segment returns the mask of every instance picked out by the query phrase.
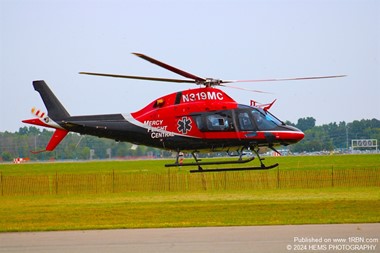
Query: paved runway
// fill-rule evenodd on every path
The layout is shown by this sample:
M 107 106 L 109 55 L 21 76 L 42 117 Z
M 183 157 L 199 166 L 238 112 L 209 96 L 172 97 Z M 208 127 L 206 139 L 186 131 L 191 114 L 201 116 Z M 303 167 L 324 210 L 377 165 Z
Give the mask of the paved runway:
M 271 226 L 229 227 L 191 228 L 145 229 L 106 230 L 84 231 L 44 232 L 16 233 L 0 233 L 0 253 L 29 252 L 36 253 L 79 252 L 83 253 L 96 252 L 108 252 L 112 253 L 123 252 L 155 252 L 160 253 L 181 252 L 251 252 L 364 252 L 380 252 L 380 224 L 344 224 L 342 225 L 301 225 Z

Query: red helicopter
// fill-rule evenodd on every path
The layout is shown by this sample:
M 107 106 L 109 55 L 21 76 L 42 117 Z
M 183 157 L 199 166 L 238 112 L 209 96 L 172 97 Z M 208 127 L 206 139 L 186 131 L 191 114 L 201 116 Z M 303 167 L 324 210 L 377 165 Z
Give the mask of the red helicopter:
M 276 167 L 277 163 L 269 166 L 265 166 L 259 154 L 260 147 L 267 147 L 278 153 L 274 146 L 294 144 L 303 139 L 304 133 L 297 128 L 287 125 L 268 111 L 274 102 L 264 105 L 251 104 L 250 106 L 239 104 L 216 86 L 223 86 L 227 83 L 242 82 L 277 81 L 316 79 L 341 77 L 343 76 L 328 76 L 256 80 L 223 80 L 199 77 L 142 54 L 134 53 L 132 54 L 182 76 L 188 79 L 176 79 L 83 72 L 79 74 L 157 81 L 184 83 L 194 83 L 202 87 L 177 92 L 158 98 L 139 111 L 125 114 L 92 115 L 84 116 L 71 116 L 43 80 L 33 81 L 34 88 L 40 95 L 48 111 L 47 115 L 41 111 L 32 108 L 32 113 L 38 117 L 22 121 L 26 123 L 56 129 L 45 150 L 34 152 L 35 153 L 53 150 L 69 132 L 75 132 L 80 134 L 97 136 L 140 145 L 144 145 L 177 152 L 176 162 L 164 166 L 194 166 L 198 167 L 190 172 L 226 171 L 235 170 L 257 170 L 270 169 Z M 225 152 L 232 156 L 237 156 L 237 159 L 226 161 L 202 161 L 196 155 L 201 152 Z M 204 165 L 239 164 L 247 163 L 253 160 L 256 156 L 243 157 L 248 151 L 254 153 L 258 158 L 261 166 L 232 168 L 203 169 Z M 181 158 L 184 152 L 190 152 L 196 162 L 183 163 Z

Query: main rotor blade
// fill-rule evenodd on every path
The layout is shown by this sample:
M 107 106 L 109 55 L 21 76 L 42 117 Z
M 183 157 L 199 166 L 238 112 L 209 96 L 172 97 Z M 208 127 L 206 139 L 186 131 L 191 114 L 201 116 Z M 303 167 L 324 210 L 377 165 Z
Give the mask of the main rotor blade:
M 136 79 L 140 80 L 159 81 L 167 82 L 184 83 L 194 83 L 197 81 L 193 80 L 177 79 L 165 78 L 151 77 L 137 76 L 133 76 L 114 74 L 97 73 L 91 72 L 79 72 L 79 74 L 84 74 L 88 75 L 101 76 L 110 77 L 121 78 Z
M 161 67 L 180 75 L 184 77 L 189 78 L 195 80 L 195 83 L 199 83 L 197 84 L 203 83 L 207 80 L 206 79 L 192 74 L 179 69 L 162 62 L 150 57 L 143 54 L 137 53 L 132 53 L 135 55 L 143 59 Z
M 274 94 L 273 93 L 264 91 L 257 90 L 253 90 L 240 87 L 232 86 L 230 85 L 220 84 L 220 86 L 230 88 L 241 90 L 246 91 L 258 93 L 270 94 Z
M 347 76 L 345 75 L 335 75 L 333 76 L 323 76 L 309 77 L 305 77 L 287 78 L 280 78 L 268 79 L 250 80 L 227 80 L 221 82 L 223 83 L 229 83 L 248 82 L 265 82 L 284 81 L 293 81 L 306 80 L 319 79 L 338 78 Z

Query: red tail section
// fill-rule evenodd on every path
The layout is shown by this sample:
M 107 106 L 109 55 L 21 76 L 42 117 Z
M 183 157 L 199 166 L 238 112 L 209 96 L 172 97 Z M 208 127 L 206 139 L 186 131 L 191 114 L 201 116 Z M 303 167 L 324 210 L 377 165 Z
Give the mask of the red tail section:
M 49 151 L 53 151 L 58 144 L 62 141 L 69 131 L 61 129 L 56 129 L 56 130 L 50 140 L 45 150 L 35 151 L 31 151 L 31 153 L 36 154 L 43 152 Z
M 68 131 L 63 129 L 56 129 L 56 130 L 50 140 L 47 146 L 45 151 L 53 151 L 58 144 L 63 140 L 66 135 L 67 135 Z
M 35 154 L 47 151 L 53 151 L 57 145 L 61 142 L 68 133 L 69 131 L 66 130 L 61 128 L 57 128 L 54 124 L 56 123 L 52 122 L 46 123 L 44 121 L 39 118 L 34 118 L 36 119 L 23 120 L 24 123 L 46 127 L 52 128 L 56 129 L 47 146 L 45 150 L 35 151 L 30 151 L 34 154 Z

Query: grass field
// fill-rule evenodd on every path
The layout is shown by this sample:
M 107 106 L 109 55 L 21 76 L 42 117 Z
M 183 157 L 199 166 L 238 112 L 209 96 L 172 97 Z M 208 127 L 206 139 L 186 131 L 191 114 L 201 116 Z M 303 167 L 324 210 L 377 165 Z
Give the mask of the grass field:
M 109 172 L 126 173 L 149 173 L 160 174 L 168 172 L 168 168 L 164 168 L 164 164 L 173 163 L 175 159 L 169 160 L 165 160 L 155 159 L 157 160 L 131 161 L 105 161 L 83 162 L 62 162 L 28 163 L 13 165 L 15 164 L 0 164 L 0 172 L 4 175 L 49 175 L 58 173 L 69 174 Z M 266 157 L 264 163 L 268 164 L 280 163 L 280 170 L 311 169 L 337 169 L 360 168 L 380 168 L 380 154 L 376 155 L 341 155 L 319 156 L 295 156 L 273 157 Z M 182 169 L 172 168 L 177 173 L 189 173 L 189 170 L 194 168 L 183 167 Z M 253 162 L 247 164 L 246 166 L 259 165 L 255 159 Z M 186 161 L 193 161 L 193 158 L 187 158 Z
M 15 195 L 0 195 L 0 232 L 93 229 L 131 228 L 166 227 L 223 226 L 260 225 L 346 223 L 380 222 L 380 198 L 378 170 L 380 170 L 380 155 L 348 155 L 342 156 L 295 157 L 281 157 L 274 160 L 267 158 L 267 163 L 280 162 L 280 169 L 269 172 L 259 172 L 264 178 L 281 173 L 292 176 L 286 179 L 289 185 L 263 189 L 246 188 L 246 182 L 238 182 L 247 175 L 257 184 L 257 178 L 253 178 L 251 172 L 247 174 L 235 172 L 213 173 L 198 177 L 207 182 L 214 182 L 219 177 L 231 178 L 231 187 L 209 187 L 206 192 L 203 184 L 200 189 L 192 191 L 180 187 L 174 191 L 147 190 L 143 191 L 123 191 L 71 192 L 55 192 L 55 194 Z M 130 182 L 133 184 L 142 184 L 146 176 L 150 177 L 185 178 L 189 182 L 189 170 L 167 169 L 162 166 L 169 161 L 125 161 L 78 163 L 55 163 L 8 165 L 0 165 L 1 178 L 21 178 L 39 176 L 54 179 L 61 175 L 88 179 L 88 175 L 103 173 L 141 177 L 143 181 Z M 334 185 L 329 182 L 321 188 L 309 183 L 320 179 L 322 172 L 327 170 L 326 176 L 341 171 L 377 172 L 368 178 L 353 178 L 360 174 L 342 173 L 342 178 L 349 181 L 348 185 Z M 294 180 L 297 175 L 309 177 L 306 187 L 293 187 Z M 358 182 L 372 180 L 371 185 L 364 187 L 351 181 L 356 179 Z M 57 187 L 49 180 L 53 190 Z

